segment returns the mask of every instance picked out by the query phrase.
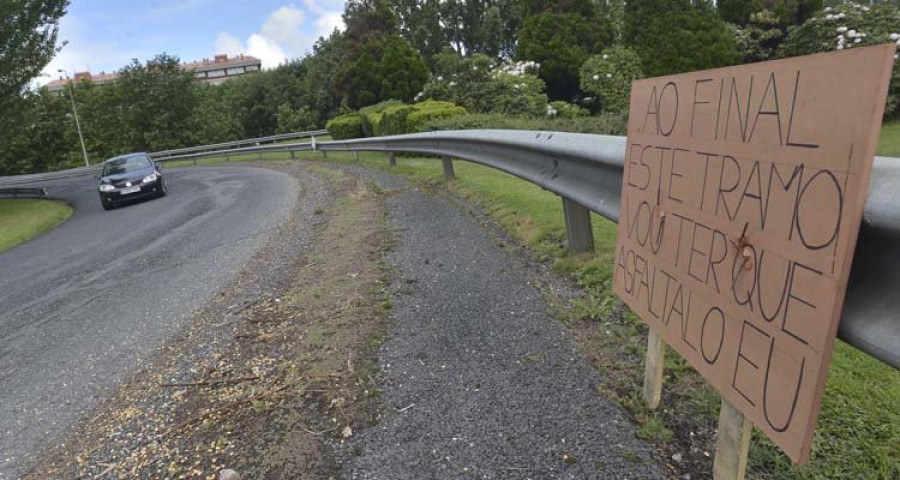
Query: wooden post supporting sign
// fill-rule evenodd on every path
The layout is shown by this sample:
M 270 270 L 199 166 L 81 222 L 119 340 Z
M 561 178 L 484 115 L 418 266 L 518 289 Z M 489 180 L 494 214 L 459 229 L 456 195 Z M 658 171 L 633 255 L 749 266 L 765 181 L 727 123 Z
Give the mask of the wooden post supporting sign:
M 659 404 L 666 344 L 686 359 L 723 397 L 714 474 L 717 479 L 741 479 L 745 470 L 751 427 L 756 426 L 796 463 L 805 464 L 809 456 L 855 248 L 896 49 L 894 43 L 877 46 L 635 81 L 632 88 L 613 289 L 650 327 L 644 387 L 644 399 L 652 409 Z

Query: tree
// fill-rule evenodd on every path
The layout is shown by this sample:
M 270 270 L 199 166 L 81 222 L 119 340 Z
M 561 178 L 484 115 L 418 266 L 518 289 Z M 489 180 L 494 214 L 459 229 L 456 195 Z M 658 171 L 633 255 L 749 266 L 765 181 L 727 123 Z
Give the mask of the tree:
M 741 58 L 734 33 L 709 7 L 692 5 L 688 0 L 632 0 L 626 4 L 625 41 L 642 57 L 644 73 L 650 77 L 738 64 Z
M 22 92 L 23 87 L 39 74 L 57 52 L 58 21 L 65 13 L 69 0 L 3 0 L 0 4 L 0 102 L 8 101 L 12 97 Z
M 392 99 L 411 101 L 428 79 L 428 68 L 421 56 L 410 44 L 398 36 L 390 36 L 382 39 L 375 37 L 369 38 L 366 43 L 358 47 L 355 59 L 345 58 L 335 77 L 335 89 L 347 102 L 350 107 L 355 109 L 384 100 Z
M 547 13 L 527 17 L 519 33 L 518 58 L 522 60 L 532 60 L 540 64 L 539 77 L 546 82 L 548 96 L 554 100 L 572 100 L 579 90 L 578 69 L 589 55 L 599 52 L 611 43 L 612 35 L 608 22 L 603 16 L 586 17 L 577 13 Z
M 128 136 L 125 140 L 132 149 L 152 151 L 181 147 L 190 143 L 191 136 L 189 131 L 191 116 L 196 100 L 192 74 L 180 68 L 178 58 L 167 54 L 160 54 L 143 64 L 136 60 L 130 65 L 122 69 L 113 88 L 118 94 L 121 107 L 119 128 L 125 129 Z
M 752 14 L 763 11 L 771 12 L 777 16 L 780 27 L 786 27 L 790 25 L 799 25 L 823 8 L 823 0 L 718 0 L 717 7 L 720 17 L 727 22 L 742 26 L 747 25 Z

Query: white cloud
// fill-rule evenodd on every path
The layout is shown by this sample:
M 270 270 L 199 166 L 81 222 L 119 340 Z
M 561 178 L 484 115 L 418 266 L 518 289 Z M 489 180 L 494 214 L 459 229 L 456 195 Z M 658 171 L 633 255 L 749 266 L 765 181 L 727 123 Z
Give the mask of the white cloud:
M 335 0 L 325 0 L 327 4 L 323 5 L 316 0 L 304 0 L 307 10 L 316 18 L 307 26 L 306 13 L 293 5 L 280 7 L 269 15 L 261 27 L 259 33 L 254 33 L 244 42 L 226 32 L 221 32 L 216 36 L 215 47 L 217 52 L 232 55 L 244 53 L 259 58 L 264 69 L 273 68 L 287 60 L 301 57 L 309 52 L 314 42 L 321 36 L 327 36 L 336 28 L 343 29 L 343 21 L 341 17 L 341 10 L 331 10 L 335 7 L 342 8 L 342 1 L 339 5 Z
M 77 17 L 70 14 L 61 18 L 59 26 L 59 42 L 68 42 L 43 70 L 41 76 L 34 80 L 39 86 L 61 77 L 58 70 L 63 69 L 71 75 L 75 72 L 91 70 L 95 73 L 102 71 L 114 71 L 129 63 L 134 58 L 141 58 L 141 52 L 126 50 L 122 50 L 115 42 L 107 41 L 100 42 L 88 40 L 85 34 L 85 29 Z

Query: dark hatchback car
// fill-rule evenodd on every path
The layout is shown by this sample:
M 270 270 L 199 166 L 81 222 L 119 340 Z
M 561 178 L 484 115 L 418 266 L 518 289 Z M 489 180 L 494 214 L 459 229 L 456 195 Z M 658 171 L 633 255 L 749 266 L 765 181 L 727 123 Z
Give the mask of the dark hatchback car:
M 119 204 L 145 198 L 165 196 L 167 192 L 166 185 L 157 165 L 147 153 L 135 153 L 112 158 L 105 162 L 99 178 L 99 194 L 102 206 L 106 210 L 110 210 Z

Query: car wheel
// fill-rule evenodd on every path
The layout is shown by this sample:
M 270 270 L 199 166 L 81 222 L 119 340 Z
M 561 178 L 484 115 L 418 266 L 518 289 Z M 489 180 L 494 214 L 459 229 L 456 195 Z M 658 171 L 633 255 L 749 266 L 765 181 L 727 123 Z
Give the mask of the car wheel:
M 102 201 L 101 203 L 104 209 L 104 210 L 108 211 L 113 209 L 114 207 L 111 203 L 105 202 Z
M 168 195 L 167 194 L 167 188 L 164 181 L 162 180 L 160 180 L 160 197 Z

